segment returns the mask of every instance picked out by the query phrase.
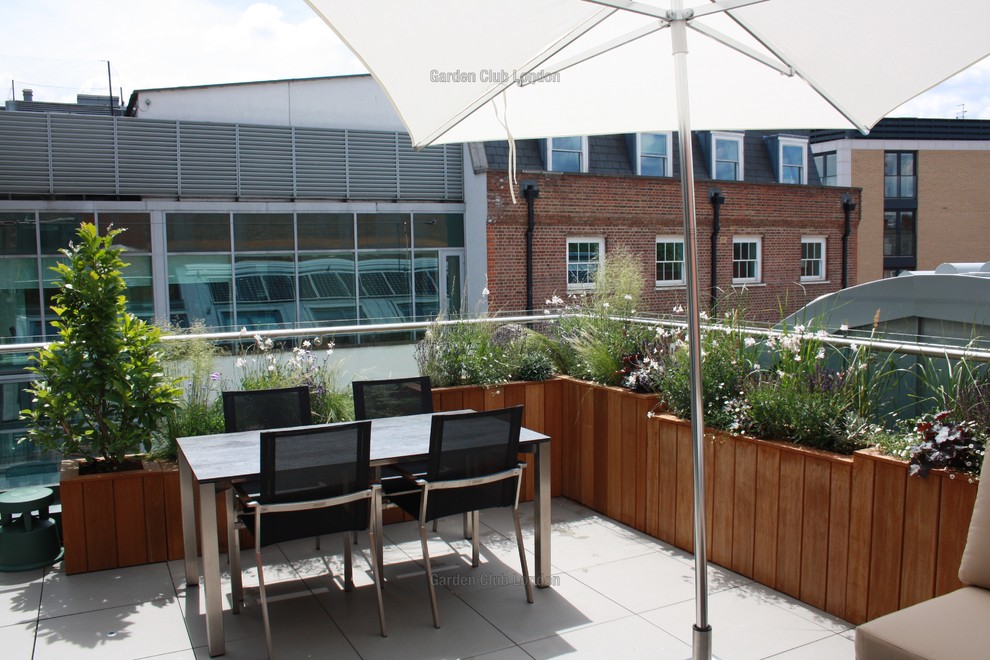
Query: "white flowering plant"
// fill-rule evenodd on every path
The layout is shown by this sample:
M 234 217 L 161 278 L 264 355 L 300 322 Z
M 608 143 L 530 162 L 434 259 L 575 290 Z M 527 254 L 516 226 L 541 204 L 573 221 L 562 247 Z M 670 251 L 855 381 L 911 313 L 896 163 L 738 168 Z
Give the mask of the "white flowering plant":
M 742 329 L 739 312 L 735 310 L 717 319 L 706 318 L 701 332 L 702 376 L 702 398 L 704 422 L 707 427 L 725 430 L 744 431 L 744 426 L 740 424 L 740 411 L 745 409 L 745 393 L 758 368 L 759 345 Z M 669 353 L 653 371 L 655 388 L 663 405 L 676 415 L 686 418 L 690 417 L 691 401 L 689 346 L 685 338 L 670 344 Z
M 334 346 L 334 341 L 320 337 L 305 340 L 294 346 L 288 341 L 275 341 L 271 338 L 255 335 L 252 342 L 242 349 L 234 363 L 240 377 L 240 388 L 246 390 L 267 389 L 307 385 L 310 389 L 313 418 L 318 424 L 353 420 L 353 403 L 349 390 L 340 384 L 337 366 L 331 362 Z

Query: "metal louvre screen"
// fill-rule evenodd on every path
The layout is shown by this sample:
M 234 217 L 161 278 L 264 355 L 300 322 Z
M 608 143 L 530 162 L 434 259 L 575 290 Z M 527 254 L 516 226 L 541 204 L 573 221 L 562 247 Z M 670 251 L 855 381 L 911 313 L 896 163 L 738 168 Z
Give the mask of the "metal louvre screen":
M 343 199 L 348 197 L 347 174 L 346 138 L 343 130 L 295 128 L 296 195 L 300 198 L 322 198 Z
M 290 198 L 295 197 L 293 182 L 293 142 L 292 129 L 283 127 L 238 125 L 238 142 L 240 166 L 240 177 L 239 196 L 265 198 L 269 197 Z
M 349 197 L 356 199 L 397 199 L 399 195 L 398 184 L 397 134 L 365 131 L 347 131 L 348 153 L 348 169 L 350 186 Z
M 51 114 L 50 118 L 53 194 L 100 195 L 112 195 L 117 193 L 116 181 L 115 146 L 114 126 L 111 118 Z
M 37 193 L 50 194 L 48 124 L 48 117 L 44 115 L 24 114 L 6 112 L 0 114 L 0 184 L 0 193 L 11 194 Z
M 175 196 L 179 194 L 178 147 L 177 124 L 173 121 L 146 120 L 134 121 L 119 117 L 116 122 L 118 146 L 119 191 L 124 195 L 153 194 Z
M 180 195 L 187 196 L 225 196 L 236 197 L 238 188 L 236 126 L 232 125 L 191 122 L 178 122 L 179 143 Z
M 418 152 L 411 148 L 408 136 L 395 132 L 246 125 L 94 116 L 0 112 L 0 194 L 17 195 L 31 194 L 170 197 L 253 198 L 257 199 L 404 200 L 463 201 L 463 155 L 461 145 L 433 146 Z
M 459 144 L 453 144 L 451 145 L 446 145 L 445 190 L 445 199 L 463 199 L 464 195 L 463 160 L 463 147 Z
M 413 148 L 407 135 L 400 135 L 398 142 L 398 159 L 399 197 L 407 199 L 431 199 L 442 198 L 445 194 L 445 146 L 429 147 L 417 153 Z

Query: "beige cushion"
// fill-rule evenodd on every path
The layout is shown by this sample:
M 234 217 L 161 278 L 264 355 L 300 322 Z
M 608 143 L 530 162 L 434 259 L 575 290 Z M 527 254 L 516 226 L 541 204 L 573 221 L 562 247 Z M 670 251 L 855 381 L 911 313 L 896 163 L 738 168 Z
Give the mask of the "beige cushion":
M 988 657 L 990 646 L 990 590 L 974 587 L 965 587 L 958 590 L 876 619 L 860 626 L 856 629 L 855 648 L 857 660 L 958 660 Z
M 980 486 L 978 490 L 965 550 L 961 563 L 958 576 L 963 583 L 990 589 L 990 483 L 990 460 L 985 459 L 982 470 Z M 990 622 L 990 612 L 986 618 Z

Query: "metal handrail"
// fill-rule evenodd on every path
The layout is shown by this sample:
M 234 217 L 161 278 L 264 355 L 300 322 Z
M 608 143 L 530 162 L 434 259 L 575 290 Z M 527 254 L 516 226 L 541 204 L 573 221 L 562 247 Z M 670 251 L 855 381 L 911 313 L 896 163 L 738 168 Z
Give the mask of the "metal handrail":
M 309 328 L 288 328 L 247 331 L 234 331 L 163 335 L 163 341 L 181 341 L 193 338 L 217 341 L 232 341 L 252 339 L 257 336 L 268 338 L 379 333 L 386 332 L 425 330 L 438 325 L 451 325 L 463 323 L 513 323 L 528 324 L 558 320 L 566 315 L 561 313 L 531 315 L 489 316 L 471 318 L 424 321 L 313 327 Z M 990 350 L 964 346 L 951 346 L 922 342 L 900 341 L 841 333 L 807 334 L 808 338 L 818 338 L 832 345 L 861 347 L 910 355 L 973 360 L 990 363 Z M 640 316 L 612 316 L 613 320 L 680 329 L 686 328 L 686 321 L 658 317 Z M 0 344 L 0 354 L 30 353 L 47 346 L 50 342 Z M 750 326 L 738 326 L 732 330 L 746 335 L 782 337 L 790 333 L 780 330 Z M 710 322 L 702 324 L 702 329 L 710 330 L 725 326 Z M 573 312 L 565 316 L 575 316 Z

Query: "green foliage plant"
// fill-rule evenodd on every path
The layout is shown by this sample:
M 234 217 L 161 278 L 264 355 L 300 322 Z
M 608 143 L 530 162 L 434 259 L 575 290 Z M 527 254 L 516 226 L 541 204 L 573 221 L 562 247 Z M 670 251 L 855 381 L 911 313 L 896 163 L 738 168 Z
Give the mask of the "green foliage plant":
M 207 330 L 202 321 L 196 321 L 189 329 L 169 328 L 167 332 L 173 335 L 186 335 L 185 339 L 165 343 L 165 372 L 182 386 L 182 395 L 176 408 L 165 414 L 154 434 L 154 441 L 151 456 L 158 459 L 175 460 L 177 453 L 176 438 L 221 433 L 225 430 L 221 392 L 225 383 L 216 369 L 216 360 L 224 355 L 225 351 L 214 342 L 203 336 Z
M 461 319 L 449 322 L 439 317 L 427 330 L 423 338 L 417 345 L 415 354 L 420 374 L 429 377 L 434 388 L 462 385 L 478 385 L 486 387 L 497 387 L 511 381 L 526 380 L 545 380 L 555 372 L 554 348 L 551 342 L 541 334 L 517 324 L 499 324 L 495 318 L 484 316 L 474 319 Z
M 918 422 L 915 428 L 916 444 L 911 448 L 909 474 L 925 477 L 932 468 L 948 468 L 974 476 L 980 473 L 985 454 L 986 444 L 985 438 L 979 438 L 975 430 L 975 423 L 971 420 L 957 421 L 952 418 L 952 412 L 947 410 L 923 416 Z
M 952 419 L 969 421 L 973 423 L 975 433 L 983 437 L 990 435 L 990 366 L 986 363 L 978 363 L 964 356 L 958 359 L 925 357 L 919 364 L 919 380 L 926 395 L 922 397 L 921 405 L 926 412 L 939 411 L 950 411 Z
M 122 468 L 127 454 L 141 447 L 150 448 L 152 432 L 161 418 L 175 408 L 180 391 L 163 371 L 159 329 L 126 312 L 125 284 L 121 271 L 126 265 L 120 256 L 124 249 L 113 244 L 113 239 L 123 230 L 112 230 L 100 237 L 94 224 L 84 222 L 77 232 L 78 240 L 61 251 L 69 261 L 56 264 L 58 290 L 51 309 L 58 318 L 52 323 L 60 337 L 32 355 L 30 369 L 37 378 L 28 390 L 33 398 L 33 407 L 20 412 L 28 427 L 26 439 L 42 448 L 84 458 L 99 469 L 114 471 Z
M 569 295 L 567 302 L 556 295 L 546 301 L 547 311 L 559 314 L 560 318 L 549 328 L 560 346 L 561 368 L 569 375 L 607 385 L 629 384 L 630 363 L 642 359 L 655 335 L 655 328 L 631 320 L 641 299 L 642 289 L 645 276 L 641 261 L 633 255 L 619 252 L 606 258 L 600 265 L 595 275 L 594 286 L 590 292 Z

